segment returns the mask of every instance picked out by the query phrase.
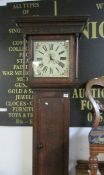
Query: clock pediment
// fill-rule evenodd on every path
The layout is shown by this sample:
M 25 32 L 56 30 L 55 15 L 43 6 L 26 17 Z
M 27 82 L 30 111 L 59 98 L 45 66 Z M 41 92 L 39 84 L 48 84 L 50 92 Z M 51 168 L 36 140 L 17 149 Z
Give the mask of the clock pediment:
M 88 16 L 49 16 L 43 17 L 30 16 L 26 17 L 21 17 L 16 19 L 16 23 L 20 25 L 18 26 L 22 29 L 23 33 L 28 34 L 59 34 L 63 34 L 78 33 L 82 33 L 83 29 L 85 26 L 87 19 L 88 21 Z

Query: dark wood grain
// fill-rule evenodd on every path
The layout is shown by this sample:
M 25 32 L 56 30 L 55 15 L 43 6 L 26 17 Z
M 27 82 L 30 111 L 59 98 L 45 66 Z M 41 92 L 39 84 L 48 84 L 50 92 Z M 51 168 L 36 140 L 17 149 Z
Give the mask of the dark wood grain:
M 28 81 L 25 82 L 29 85 L 29 86 L 34 88 L 49 87 L 55 87 L 57 88 L 62 87 L 66 88 L 67 87 L 72 86 L 78 83 L 78 55 L 76 52 L 78 44 L 78 40 L 85 26 L 88 19 L 88 16 L 58 16 L 60 17 L 50 16 L 39 17 L 33 16 L 25 16 L 27 17 L 22 17 L 15 19 L 15 21 L 19 26 L 22 30 L 25 37 L 26 37 L 27 43 L 27 49 L 25 46 L 24 50 L 27 50 L 27 56 L 26 59 L 28 58 L 28 74 L 29 72 Z M 33 70 L 32 66 L 33 56 L 32 58 L 33 49 L 31 44 L 34 39 L 46 41 L 44 40 L 66 40 L 66 39 L 70 41 L 69 47 L 70 52 L 69 53 L 69 76 L 67 77 L 59 77 L 61 78 L 55 77 L 44 77 L 34 77 L 33 74 Z M 25 70 L 25 65 L 24 68 Z M 27 80 L 27 75 L 26 78 Z
M 35 92 L 34 95 L 34 105 L 35 111 L 34 109 L 33 130 L 33 163 L 34 161 L 33 170 L 33 174 L 42 175 L 54 175 L 57 171 L 57 175 L 64 175 L 64 174 L 68 175 L 68 161 L 69 135 L 69 97 L 67 98 L 63 97 L 64 93 L 64 92 L 47 91 Z M 65 93 L 69 93 L 67 92 L 65 92 Z
M 95 99 L 94 98 L 92 92 L 92 88 L 96 86 L 97 87 L 103 88 L 104 86 L 104 76 L 99 77 L 95 78 L 94 78 L 88 81 L 86 87 L 86 94 L 88 98 L 93 106 L 94 110 L 93 117 L 94 115 L 93 126 L 93 127 L 90 132 L 89 135 L 93 129 L 94 128 L 96 128 L 96 130 L 94 130 L 94 134 L 95 140 L 97 135 L 99 131 L 99 130 L 97 130 L 100 124 L 100 118 L 101 118 L 100 114 L 101 110 L 103 113 L 104 109 L 104 105 L 99 101 Z M 91 173 L 91 175 L 97 175 L 98 165 L 98 154 L 103 153 L 104 153 L 104 144 L 99 142 L 100 143 L 93 143 L 89 142 L 89 151 L 90 155 L 89 160 L 89 166 Z M 101 128 L 100 126 L 100 131 L 99 138 L 103 139 L 104 137 L 104 127 L 102 126 Z

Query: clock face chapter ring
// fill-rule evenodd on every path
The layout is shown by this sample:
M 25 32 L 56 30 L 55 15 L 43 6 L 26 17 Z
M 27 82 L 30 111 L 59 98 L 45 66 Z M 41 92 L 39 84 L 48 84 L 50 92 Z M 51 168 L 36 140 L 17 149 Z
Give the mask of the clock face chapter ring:
M 31 60 L 28 64 L 28 69 L 29 81 L 28 81 L 31 87 L 56 87 L 67 87 L 71 85 L 76 83 L 75 74 L 76 71 L 75 66 L 75 35 L 53 35 L 49 36 L 47 35 L 37 36 L 33 35 L 28 37 L 28 47 L 27 45 L 28 53 L 28 58 L 32 58 L 29 60 Z
M 70 45 L 69 40 L 45 40 L 47 41 L 40 40 L 36 41 L 34 40 L 32 44 L 33 50 L 33 60 L 32 64 L 33 68 L 33 76 L 36 77 L 69 77 L 70 59 Z

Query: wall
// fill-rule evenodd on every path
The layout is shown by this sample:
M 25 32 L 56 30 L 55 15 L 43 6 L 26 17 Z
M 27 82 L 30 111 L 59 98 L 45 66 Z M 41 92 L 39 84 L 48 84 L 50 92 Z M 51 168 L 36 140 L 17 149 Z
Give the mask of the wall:
M 32 173 L 32 127 L 0 127 L 0 175 L 31 175 Z
M 32 127 L 0 127 L 0 174 L 3 175 L 32 175 Z M 70 130 L 70 152 L 69 150 L 70 158 L 69 165 L 70 175 L 74 175 L 75 171 L 76 160 L 82 159 L 83 160 L 88 160 L 88 145 L 87 136 L 90 129 L 91 128 L 83 128 L 71 127 Z

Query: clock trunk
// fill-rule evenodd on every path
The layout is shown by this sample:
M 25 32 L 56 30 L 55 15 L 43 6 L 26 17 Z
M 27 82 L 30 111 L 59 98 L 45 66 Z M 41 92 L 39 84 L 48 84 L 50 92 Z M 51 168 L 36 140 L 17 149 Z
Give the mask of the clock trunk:
M 37 91 L 38 92 L 34 92 L 34 109 L 35 107 L 34 114 L 34 118 L 33 123 L 34 127 L 33 132 L 33 163 L 34 161 L 33 168 L 33 174 L 40 175 L 55 175 L 57 172 L 57 175 L 68 175 L 68 156 L 69 158 L 68 151 L 69 145 L 68 141 L 69 135 L 69 127 L 68 129 L 69 121 L 69 92 L 47 91 L 46 92 L 42 91 L 41 92 Z

